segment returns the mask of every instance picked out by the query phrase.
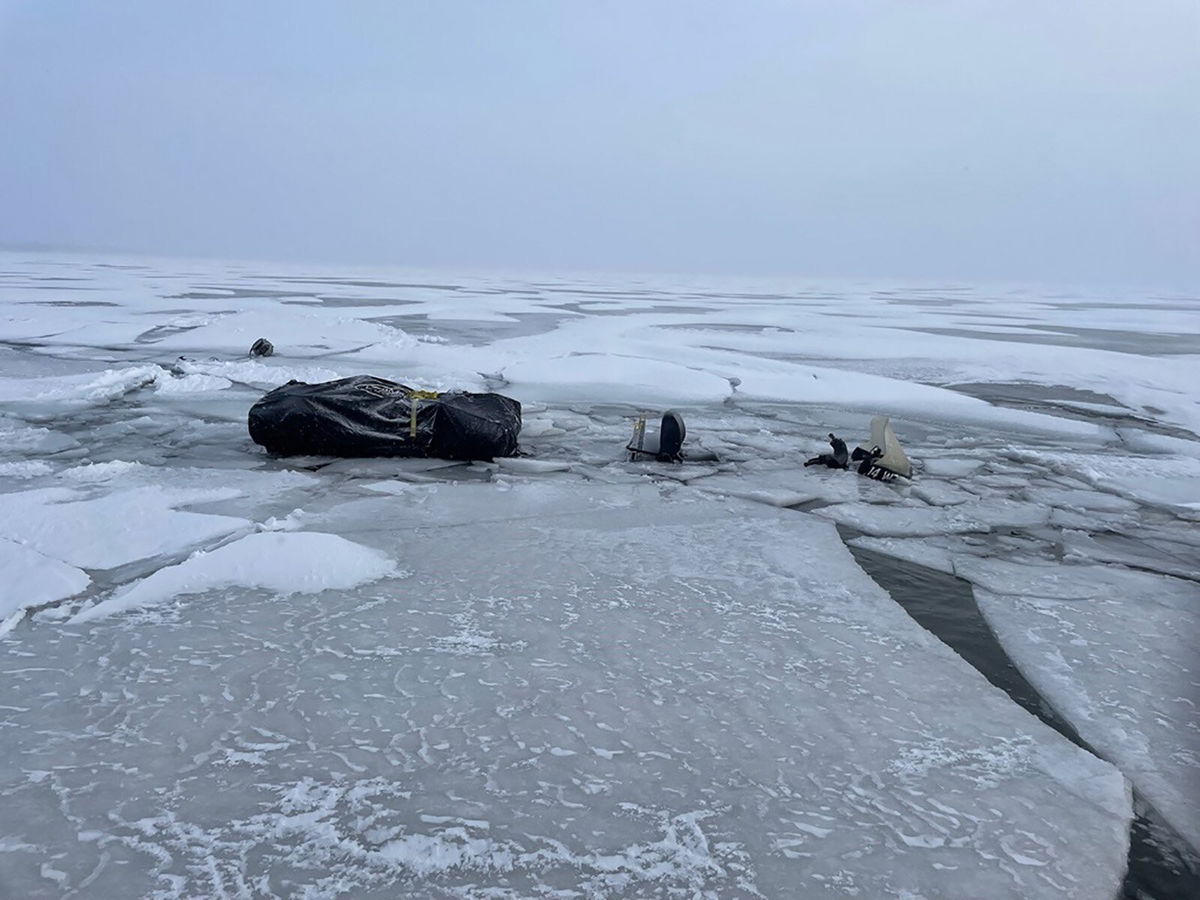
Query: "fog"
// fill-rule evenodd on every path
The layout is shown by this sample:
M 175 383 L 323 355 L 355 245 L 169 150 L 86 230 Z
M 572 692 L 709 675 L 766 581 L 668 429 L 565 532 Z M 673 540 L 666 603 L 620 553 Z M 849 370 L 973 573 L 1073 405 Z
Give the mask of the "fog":
M 1044 2 L 424 2 L 88 3 L 0 0 L 0 243 L 177 254 L 440 266 L 957 278 L 1189 285 L 1200 283 L 1200 6 L 1191 0 Z

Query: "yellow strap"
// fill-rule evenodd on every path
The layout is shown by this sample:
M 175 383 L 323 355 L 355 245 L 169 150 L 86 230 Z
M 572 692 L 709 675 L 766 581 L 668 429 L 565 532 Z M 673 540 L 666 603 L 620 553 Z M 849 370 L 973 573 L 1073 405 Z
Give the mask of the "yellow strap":
M 410 401 L 410 438 L 416 439 L 417 434 L 417 411 L 420 400 L 433 400 L 439 398 L 439 392 L 431 391 L 412 390 L 407 394 Z

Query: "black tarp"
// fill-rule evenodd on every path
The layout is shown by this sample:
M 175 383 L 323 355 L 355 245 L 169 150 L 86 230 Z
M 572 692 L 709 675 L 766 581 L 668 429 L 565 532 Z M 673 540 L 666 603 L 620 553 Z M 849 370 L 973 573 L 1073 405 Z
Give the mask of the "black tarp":
M 459 392 L 428 394 L 391 381 L 370 376 L 358 376 L 316 384 L 292 381 L 268 393 L 251 407 L 247 421 L 251 438 L 274 454 L 355 457 L 393 456 L 477 460 L 515 455 L 521 423 L 521 404 L 500 394 Z

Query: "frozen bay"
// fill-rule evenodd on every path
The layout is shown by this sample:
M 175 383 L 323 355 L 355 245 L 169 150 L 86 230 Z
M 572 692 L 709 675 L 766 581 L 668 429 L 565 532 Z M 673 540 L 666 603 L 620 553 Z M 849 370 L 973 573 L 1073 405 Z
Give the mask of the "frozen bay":
M 1197 612 L 1197 361 L 1197 300 L 1011 289 L 330 271 L 182 261 L 109 261 L 5 255 L 0 278 L 0 556 L 19 573 L 2 594 L 0 885 L 29 897 L 86 889 L 118 895 L 544 895 L 782 895 L 1092 897 L 1117 893 L 1126 865 L 1131 786 L 1185 841 L 1194 841 L 1197 679 L 1188 659 Z M 247 439 L 244 412 L 266 387 L 367 371 L 425 388 L 501 389 L 525 403 L 524 459 L 501 465 L 269 459 Z M 872 547 L 965 577 L 1012 659 L 1100 756 L 1082 750 L 1028 714 L 913 620 L 855 565 L 829 519 L 866 533 Z M 889 412 L 919 471 L 910 489 L 800 467 L 830 429 L 857 441 L 873 412 Z M 621 459 L 632 415 L 671 405 L 685 411 L 691 438 L 719 454 L 720 463 L 647 469 Z M 249 361 L 245 350 L 260 335 L 276 343 L 277 356 Z M 962 385 L 1007 385 L 1003 398 Z M 1170 589 L 1130 591 L 1151 576 Z M 1075 606 L 1047 621 L 1051 602 Z

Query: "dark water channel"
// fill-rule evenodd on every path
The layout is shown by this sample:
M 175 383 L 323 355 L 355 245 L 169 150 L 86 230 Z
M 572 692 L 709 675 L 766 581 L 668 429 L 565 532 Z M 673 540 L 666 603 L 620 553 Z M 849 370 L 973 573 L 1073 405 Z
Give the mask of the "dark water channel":
M 871 551 L 847 545 L 859 566 L 905 609 L 912 618 L 954 650 L 996 686 L 1033 715 L 1088 752 L 1096 753 L 1049 705 L 1015 667 L 990 630 L 975 601 L 970 585 L 957 577 Z M 1184 842 L 1135 792 L 1128 868 L 1120 897 L 1126 900 L 1193 900 L 1200 897 L 1200 863 Z M 856 530 L 837 526 L 844 541 L 860 536 Z

